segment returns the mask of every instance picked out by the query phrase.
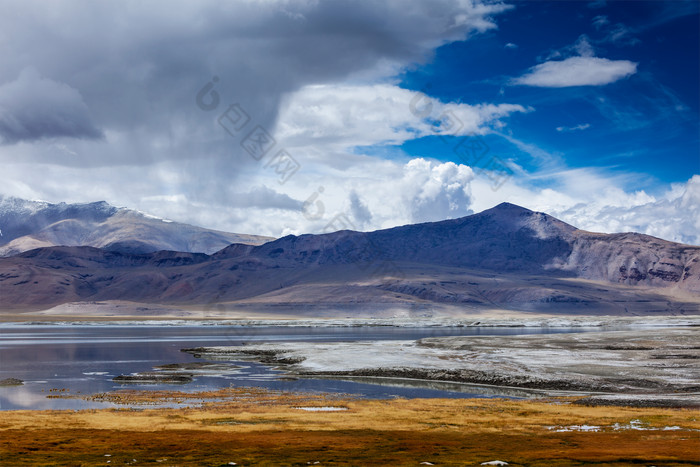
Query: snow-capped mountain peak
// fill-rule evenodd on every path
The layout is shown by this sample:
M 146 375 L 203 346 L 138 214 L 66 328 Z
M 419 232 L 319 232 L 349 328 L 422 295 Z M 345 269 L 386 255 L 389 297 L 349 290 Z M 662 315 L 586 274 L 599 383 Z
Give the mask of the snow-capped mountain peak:
M 231 233 L 211 230 L 171 221 L 138 211 L 122 207 L 118 208 L 104 201 L 70 204 L 28 200 L 0 195 L 0 256 L 8 256 L 39 247 L 58 246 L 91 246 L 114 250 L 143 253 L 161 250 L 174 250 L 188 252 L 213 253 L 232 243 L 260 244 L 269 241 L 269 237 Z

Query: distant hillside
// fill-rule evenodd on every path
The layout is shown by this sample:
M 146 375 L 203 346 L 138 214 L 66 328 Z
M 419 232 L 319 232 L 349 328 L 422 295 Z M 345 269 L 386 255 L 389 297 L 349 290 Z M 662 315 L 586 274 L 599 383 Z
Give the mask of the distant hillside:
M 333 313 L 365 307 L 387 306 L 427 308 L 448 306 L 463 310 L 484 308 L 555 313 L 606 314 L 671 314 L 700 313 L 700 247 L 682 245 L 639 234 L 599 234 L 583 231 L 547 215 L 505 203 L 486 211 L 459 219 L 399 227 L 367 233 L 343 231 L 322 235 L 289 236 L 257 246 L 233 244 L 211 255 L 170 252 L 139 254 L 84 247 L 41 248 L 0 260 L 0 295 L 3 309 L 42 309 L 69 302 L 123 300 L 132 302 L 186 306 L 205 309 L 245 306 L 295 307 L 300 310 L 323 307 Z
M 40 247 L 61 246 L 90 246 L 123 252 L 144 253 L 166 250 L 190 252 L 213 253 L 232 243 L 260 245 L 273 239 L 269 237 L 221 232 L 164 220 L 132 210 L 112 206 L 104 202 L 81 204 L 54 204 L 0 196 L 0 256 L 8 256 Z
M 343 231 L 325 235 L 288 236 L 249 250 L 225 250 L 215 256 L 251 256 L 286 267 L 305 264 L 332 264 L 404 262 L 486 270 L 503 273 L 546 274 L 595 280 L 638 286 L 672 288 L 700 294 L 700 247 L 680 244 L 637 233 L 603 234 L 580 230 L 549 215 L 532 211 L 509 203 L 503 203 L 493 208 L 474 215 L 452 220 L 404 226 L 367 233 Z

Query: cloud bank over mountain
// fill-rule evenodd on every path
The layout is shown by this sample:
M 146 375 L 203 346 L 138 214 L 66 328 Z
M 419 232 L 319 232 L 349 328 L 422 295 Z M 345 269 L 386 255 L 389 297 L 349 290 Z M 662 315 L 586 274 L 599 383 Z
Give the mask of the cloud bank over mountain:
M 508 201 L 555 214 L 582 227 L 604 231 L 636 230 L 672 240 L 700 243 L 700 228 L 694 220 L 698 207 L 696 178 L 668 183 L 641 171 L 620 176 L 607 161 L 592 168 L 571 161 L 567 151 L 545 149 L 527 141 L 532 132 L 523 123 L 540 120 L 554 142 L 573 137 L 561 145 L 571 152 L 597 141 L 600 131 L 610 131 L 625 155 L 635 138 L 625 133 L 663 121 L 692 121 L 694 111 L 680 92 L 653 79 L 652 61 L 633 56 L 644 28 L 627 26 L 609 7 L 578 13 L 591 18 L 581 23 L 590 29 L 550 38 L 546 46 L 517 33 L 532 5 L 463 0 L 367 1 L 168 2 L 129 5 L 67 1 L 54 5 L 32 0 L 2 3 L 0 22 L 0 194 L 59 202 L 106 201 L 182 222 L 215 229 L 275 236 L 323 231 L 339 223 L 361 231 L 459 217 Z M 480 164 L 466 159 L 450 149 L 454 138 L 492 137 L 512 144 L 495 146 Z M 630 83 L 632 91 L 649 88 L 657 94 L 638 99 L 649 112 L 619 105 L 620 88 Z M 686 5 L 682 13 L 664 12 L 657 24 L 697 14 Z M 571 107 L 572 96 L 591 105 L 582 116 Z M 569 95 L 564 111 L 550 104 Z M 688 179 L 700 170 L 698 163 L 688 165 Z M 497 71 L 488 66 L 494 50 L 507 55 L 493 58 Z M 528 101 L 520 92 L 541 92 Z M 596 94 L 617 86 L 611 95 Z M 450 63 L 461 63 L 457 71 L 448 68 Z

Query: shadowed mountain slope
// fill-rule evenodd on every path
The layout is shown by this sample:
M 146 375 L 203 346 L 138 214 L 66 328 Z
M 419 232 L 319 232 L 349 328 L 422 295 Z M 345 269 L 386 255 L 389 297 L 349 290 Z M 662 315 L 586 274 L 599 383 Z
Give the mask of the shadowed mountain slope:
M 639 234 L 597 234 L 583 231 L 547 215 L 505 203 L 482 213 L 454 220 L 413 225 L 367 233 L 343 231 L 322 235 L 289 236 L 258 246 L 233 244 L 211 255 L 163 251 L 143 254 L 83 247 L 41 248 L 0 260 L 0 295 L 3 309 L 45 308 L 72 301 L 123 300 L 205 308 L 233 306 L 323 306 L 331 308 L 376 305 L 481 307 L 569 313 L 696 313 L 700 311 L 700 247 L 682 245 Z

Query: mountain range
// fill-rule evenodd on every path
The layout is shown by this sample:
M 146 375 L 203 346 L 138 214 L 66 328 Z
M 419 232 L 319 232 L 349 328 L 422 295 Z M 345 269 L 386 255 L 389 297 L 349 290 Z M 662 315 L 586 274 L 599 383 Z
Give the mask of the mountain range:
M 136 248 L 113 248 L 118 242 L 108 243 L 105 249 L 94 246 L 55 246 L 33 249 L 0 259 L 0 308 L 6 311 L 41 310 L 72 302 L 100 303 L 118 301 L 194 310 L 232 313 L 240 309 L 282 309 L 301 314 L 320 309 L 334 316 L 385 309 L 417 311 L 446 310 L 467 312 L 487 309 L 550 313 L 599 314 L 700 314 L 700 247 L 679 244 L 636 233 L 605 234 L 582 231 L 551 216 L 505 203 L 488 210 L 464 218 L 405 226 L 371 232 L 342 231 L 320 235 L 288 236 L 259 245 L 234 243 L 211 254 L 182 251 L 140 251 Z M 133 245 L 154 245 L 151 238 L 134 236 Z M 99 218 L 88 222 L 105 223 Z
M 32 201 L 0 195 L 0 256 L 9 256 L 36 248 L 55 246 L 88 246 L 129 253 L 149 253 L 162 250 L 190 252 L 213 253 L 232 243 L 240 243 L 257 245 L 270 241 L 271 237 L 230 233 L 206 229 L 162 219 L 129 209 L 114 207 L 103 201 L 83 204 L 50 203 L 38 201 Z

